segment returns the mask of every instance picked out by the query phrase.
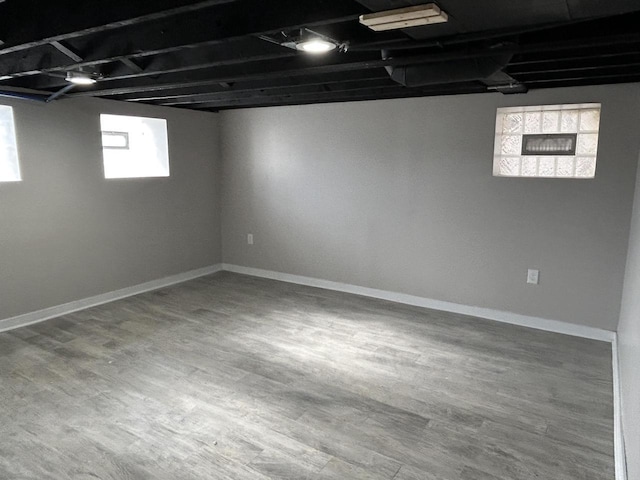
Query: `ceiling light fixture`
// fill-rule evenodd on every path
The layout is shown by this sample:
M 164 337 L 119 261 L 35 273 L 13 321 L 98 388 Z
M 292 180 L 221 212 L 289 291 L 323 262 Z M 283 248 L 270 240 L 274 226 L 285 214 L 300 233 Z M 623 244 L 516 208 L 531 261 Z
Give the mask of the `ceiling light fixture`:
M 66 77 L 66 81 L 78 85 L 91 85 L 96 83 L 97 79 L 90 74 L 85 73 L 81 72 L 67 72 Z
M 432 2 L 428 4 L 373 13 L 360 16 L 360 23 L 375 31 L 385 31 L 440 23 L 444 23 L 448 21 L 448 15 Z
M 333 50 L 337 48 L 337 44 L 331 41 L 318 37 L 310 38 L 301 41 L 296 43 L 296 49 L 312 54 L 319 54 L 326 53 Z
M 338 50 L 343 53 L 348 51 L 349 46 L 348 42 L 340 42 L 318 32 L 305 28 L 301 28 L 293 31 L 282 31 L 276 34 L 260 35 L 260 39 L 291 49 L 314 55 L 318 55 L 328 53 L 335 50 Z

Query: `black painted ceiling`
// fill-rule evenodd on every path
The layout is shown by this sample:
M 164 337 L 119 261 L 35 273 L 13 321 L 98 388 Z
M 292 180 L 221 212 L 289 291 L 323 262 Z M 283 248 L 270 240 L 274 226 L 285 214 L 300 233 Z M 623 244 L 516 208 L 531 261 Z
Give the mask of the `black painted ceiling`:
M 47 97 L 66 87 L 65 72 L 85 71 L 101 76 L 96 85 L 74 88 L 59 97 L 94 96 L 211 111 L 234 108 L 499 91 L 511 93 L 540 88 L 640 81 L 640 0 L 442 0 L 434 2 L 449 15 L 449 23 L 375 34 L 357 22 L 360 14 L 426 3 L 408 0 L 214 0 L 200 1 L 172 0 L 112 0 L 101 2 L 70 0 L 43 2 L 39 0 L 0 0 L 0 91 L 18 87 L 32 89 Z M 300 28 L 308 28 L 349 45 L 347 52 L 335 51 L 322 56 L 311 56 L 268 41 L 298 32 Z M 448 70 L 497 56 L 506 59 L 506 66 L 488 79 L 474 80 L 446 77 Z M 384 67 L 418 66 L 437 73 L 428 85 L 408 88 L 393 81 Z

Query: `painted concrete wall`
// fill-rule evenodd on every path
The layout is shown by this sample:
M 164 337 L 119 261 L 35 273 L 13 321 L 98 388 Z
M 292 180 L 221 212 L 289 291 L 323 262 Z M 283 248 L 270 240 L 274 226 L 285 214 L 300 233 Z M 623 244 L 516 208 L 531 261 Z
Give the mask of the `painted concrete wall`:
M 218 115 L 199 113 L 91 99 L 59 101 L 48 105 L 2 99 L 2 103 L 14 106 L 23 182 L 0 184 L 0 319 L 7 318 L 217 263 L 221 260 L 218 197 Z M 168 122 L 171 176 L 167 178 L 105 180 L 103 174 L 99 113 L 108 113 L 167 118 Z
M 23 182 L 0 184 L 0 319 L 33 311 L 221 262 L 279 271 L 614 330 L 620 313 L 618 329 L 623 401 L 623 416 L 630 478 L 640 478 L 640 379 L 636 371 L 640 361 L 640 195 L 636 195 L 632 218 L 633 195 L 640 144 L 640 86 L 622 85 L 533 92 L 525 96 L 478 95 L 232 111 L 221 116 L 98 100 L 67 100 L 48 105 L 2 100 L 15 108 Z M 596 180 L 495 179 L 491 173 L 495 109 L 502 105 L 600 102 L 604 105 Z M 163 117 L 168 120 L 171 173 L 170 178 L 111 180 L 103 179 L 99 127 L 99 113 Z M 541 284 L 534 287 L 525 284 L 527 267 L 541 270 Z M 246 233 L 254 233 L 255 245 L 247 245 Z
M 631 480 L 640 478 L 640 175 L 638 175 L 631 227 L 631 232 L 624 285 L 620 321 L 618 327 L 618 354 L 621 379 L 623 433 L 626 445 L 628 478 Z
M 640 88 L 637 84 L 535 91 L 523 96 L 476 95 L 228 111 L 222 114 L 222 166 L 223 262 L 312 277 L 613 330 L 618 321 L 639 145 Z M 496 107 L 509 105 L 602 102 L 602 115 L 597 173 L 595 180 L 516 179 L 492 177 L 492 161 Z M 527 267 L 540 269 L 540 285 L 526 285 Z M 246 234 L 254 233 L 255 245 L 247 245 Z

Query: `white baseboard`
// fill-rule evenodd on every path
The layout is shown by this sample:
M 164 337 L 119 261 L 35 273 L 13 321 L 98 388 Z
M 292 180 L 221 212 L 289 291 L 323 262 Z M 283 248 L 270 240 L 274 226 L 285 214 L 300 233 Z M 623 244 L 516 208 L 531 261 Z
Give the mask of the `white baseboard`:
M 614 422 L 614 451 L 615 473 L 615 480 L 627 480 L 626 460 L 624 438 L 622 428 L 622 416 L 621 409 L 622 405 L 620 381 L 617 334 L 614 334 L 612 345 L 613 390 Z
M 471 306 L 410 295 L 314 278 L 230 264 L 222 264 L 222 269 L 228 271 L 259 277 L 354 294 L 381 299 L 404 304 L 483 318 L 510 324 L 585 338 L 609 342 L 613 341 L 615 333 L 607 330 L 525 315 L 481 307 Z
M 259 277 L 360 295 L 415 306 L 473 316 L 526 327 L 585 338 L 613 342 L 615 338 L 615 332 L 602 329 L 486 308 L 460 304 L 348 284 L 314 278 L 230 264 L 218 264 L 159 279 L 141 284 L 21 315 L 0 320 L 0 332 L 29 325 L 88 308 L 149 291 L 180 283 L 223 270 Z
M 616 332 L 553 320 L 529 316 L 481 307 L 470 306 L 399 293 L 302 276 L 229 264 L 218 264 L 206 267 L 151 281 L 141 284 L 6 319 L 0 320 L 0 332 L 30 325 L 85 309 L 212 274 L 222 270 L 259 277 L 354 294 L 415 306 L 478 317 L 515 325 L 612 343 L 612 355 L 614 410 L 615 480 L 627 480 L 624 444 L 622 431 L 620 381 Z
M 178 274 L 129 287 L 56 306 L 33 312 L 5 319 L 0 320 L 0 332 L 30 325 L 85 309 L 128 297 L 176 284 L 207 275 L 215 273 L 223 269 L 221 264 L 214 265 Z

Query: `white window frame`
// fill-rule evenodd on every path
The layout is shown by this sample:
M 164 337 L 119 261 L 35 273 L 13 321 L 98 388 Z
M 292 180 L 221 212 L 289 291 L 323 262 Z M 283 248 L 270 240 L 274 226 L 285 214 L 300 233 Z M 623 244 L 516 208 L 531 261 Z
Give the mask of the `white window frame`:
M 168 127 L 166 119 L 160 118 L 102 113 L 100 118 L 104 175 L 106 179 L 161 178 L 170 176 L 170 164 L 168 142 Z
M 129 134 L 128 132 L 110 131 L 102 131 L 102 149 L 130 150 Z M 119 138 L 123 140 L 122 145 L 118 145 L 114 143 L 109 144 L 104 140 L 109 138 Z
M 20 158 L 17 142 L 17 135 L 14 111 L 13 107 L 6 105 L 0 105 L 0 110 L 9 117 L 8 137 L 8 145 L 0 144 L 0 162 L 3 162 L 0 166 L 0 183 L 5 183 L 18 182 L 22 181 Z

